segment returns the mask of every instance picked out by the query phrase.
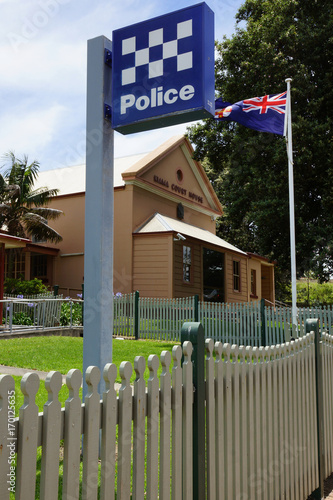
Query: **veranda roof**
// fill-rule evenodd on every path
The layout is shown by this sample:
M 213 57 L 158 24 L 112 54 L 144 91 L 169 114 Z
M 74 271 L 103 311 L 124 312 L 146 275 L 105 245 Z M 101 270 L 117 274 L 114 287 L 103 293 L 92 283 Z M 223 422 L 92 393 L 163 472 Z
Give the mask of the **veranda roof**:
M 192 237 L 208 244 L 214 245 L 222 248 L 228 250 L 239 253 L 246 256 L 247 254 L 209 231 L 169 217 L 158 213 L 155 213 L 151 218 L 146 221 L 143 225 L 134 232 L 134 234 L 169 232 L 179 233 L 184 236 Z

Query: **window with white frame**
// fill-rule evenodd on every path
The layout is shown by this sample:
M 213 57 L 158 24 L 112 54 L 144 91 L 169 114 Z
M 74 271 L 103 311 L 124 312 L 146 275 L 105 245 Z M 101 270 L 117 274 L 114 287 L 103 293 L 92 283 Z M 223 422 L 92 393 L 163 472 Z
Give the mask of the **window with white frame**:
M 257 270 L 251 269 L 251 295 L 256 297 L 257 296 L 256 281 L 256 271 Z
M 233 260 L 233 277 L 234 291 L 240 291 L 240 261 Z

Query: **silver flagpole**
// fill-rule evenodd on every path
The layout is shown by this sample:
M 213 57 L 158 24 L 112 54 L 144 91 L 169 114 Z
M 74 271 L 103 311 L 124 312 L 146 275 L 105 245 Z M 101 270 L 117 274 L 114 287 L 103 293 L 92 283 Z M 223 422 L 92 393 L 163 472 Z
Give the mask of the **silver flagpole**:
M 287 101 L 285 123 L 285 134 L 287 147 L 288 163 L 289 194 L 290 227 L 290 241 L 291 263 L 291 274 L 292 296 L 292 316 L 293 332 L 294 336 L 297 335 L 297 327 L 298 323 L 297 318 L 297 301 L 296 278 L 296 255 L 295 232 L 294 196 L 293 162 L 292 130 L 291 123 L 291 105 L 290 88 L 291 78 L 286 78 L 287 88 Z

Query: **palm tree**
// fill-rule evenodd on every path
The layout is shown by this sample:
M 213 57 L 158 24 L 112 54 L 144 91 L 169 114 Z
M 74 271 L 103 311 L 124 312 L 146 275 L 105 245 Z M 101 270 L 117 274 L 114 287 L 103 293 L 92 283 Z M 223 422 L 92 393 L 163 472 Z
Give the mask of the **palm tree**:
M 33 189 L 34 183 L 38 175 L 40 166 L 38 162 L 34 161 L 29 165 L 27 156 L 24 156 L 22 160 L 18 159 L 13 152 L 9 152 L 4 157 L 7 163 L 2 167 L 6 168 L 3 175 L 0 174 L 0 230 L 14 236 L 23 237 L 34 237 L 38 241 L 48 241 L 56 243 L 62 240 L 60 234 L 48 225 L 48 221 L 57 219 L 62 213 L 62 211 L 45 207 L 46 203 L 54 196 L 58 193 L 57 189 L 40 188 L 36 190 Z

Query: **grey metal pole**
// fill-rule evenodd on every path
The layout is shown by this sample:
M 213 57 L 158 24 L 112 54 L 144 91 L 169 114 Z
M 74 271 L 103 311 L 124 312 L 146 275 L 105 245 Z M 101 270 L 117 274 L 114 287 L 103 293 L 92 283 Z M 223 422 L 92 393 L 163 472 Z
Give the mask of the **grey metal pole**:
M 295 338 L 298 337 L 297 302 L 296 275 L 296 254 L 295 231 L 295 219 L 294 196 L 293 157 L 292 134 L 291 117 L 291 96 L 290 98 L 291 91 L 290 84 L 292 80 L 291 78 L 286 78 L 287 88 L 287 109 L 286 113 L 287 127 L 287 132 L 286 139 L 287 143 L 288 165 L 289 200 L 290 226 L 290 240 L 291 262 L 291 274 L 292 296 L 292 319 L 293 331 L 292 333 Z
M 112 49 L 111 41 L 101 36 L 88 41 L 87 101 L 86 171 L 85 222 L 84 293 L 85 297 L 84 318 L 83 373 L 91 365 L 98 366 L 102 374 L 104 366 L 112 360 L 113 308 L 113 164 L 114 159 L 113 132 L 110 121 L 104 117 L 104 107 L 105 103 L 111 102 L 111 66 L 105 62 L 105 48 L 111 53 Z M 83 399 L 86 393 L 85 377 L 84 376 Z M 100 386 L 100 392 L 104 389 L 103 377 Z

